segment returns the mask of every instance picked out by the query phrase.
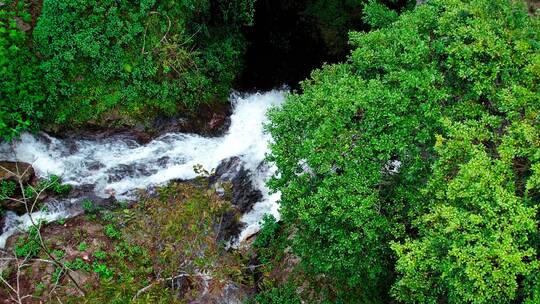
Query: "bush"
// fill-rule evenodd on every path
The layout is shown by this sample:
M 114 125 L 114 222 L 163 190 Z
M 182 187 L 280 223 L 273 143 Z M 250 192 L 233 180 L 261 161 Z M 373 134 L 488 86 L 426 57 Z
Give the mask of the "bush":
M 128 124 L 132 119 L 145 120 L 157 112 L 173 114 L 185 108 L 227 97 L 232 82 L 239 69 L 240 56 L 243 51 L 243 39 L 239 32 L 239 27 L 245 19 L 224 21 L 220 15 L 212 16 L 210 9 L 210 1 L 189 1 L 179 2 L 144 0 L 139 3 L 106 1 L 97 4 L 92 1 L 45 0 L 41 16 L 34 32 L 36 48 L 44 58 L 40 66 L 48 85 L 47 109 L 53 112 L 51 124 L 83 123 L 89 120 L 101 121 L 113 110 Z M 251 15 L 250 7 L 243 7 L 243 11 L 227 11 L 223 14 Z M 247 2 L 238 0 L 232 3 Z

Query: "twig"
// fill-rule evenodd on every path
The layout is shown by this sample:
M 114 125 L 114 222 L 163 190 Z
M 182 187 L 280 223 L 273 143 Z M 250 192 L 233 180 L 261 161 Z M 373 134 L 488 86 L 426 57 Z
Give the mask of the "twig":
M 167 40 L 166 39 L 166 38 L 169 33 L 172 26 L 172 23 L 168 15 L 165 15 L 168 21 L 168 26 L 166 31 L 164 35 L 160 40 L 160 43 L 162 43 Z M 148 26 L 148 24 L 146 24 L 143 36 L 143 45 L 142 47 L 141 54 L 145 55 L 145 44 Z M 156 14 L 161 16 L 164 15 L 156 11 L 152 11 L 148 13 L 151 14 Z
M 142 288 L 138 291 L 137 292 L 132 299 L 132 301 L 133 301 L 143 293 L 145 292 L 157 284 L 161 284 L 162 282 L 169 281 L 173 281 L 179 278 L 184 277 L 189 277 L 190 275 L 186 273 L 181 273 L 181 274 L 171 277 L 163 279 L 164 278 L 159 278 L 155 281 L 148 285 Z M 194 275 L 197 276 L 199 275 Z

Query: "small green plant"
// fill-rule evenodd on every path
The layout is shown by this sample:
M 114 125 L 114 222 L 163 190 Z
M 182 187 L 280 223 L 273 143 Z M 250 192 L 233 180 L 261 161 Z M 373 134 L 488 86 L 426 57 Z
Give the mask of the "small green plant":
M 24 196 L 28 199 L 32 199 L 38 192 L 36 189 L 30 186 L 24 188 L 23 193 L 24 191 Z
M 98 250 L 93 253 L 94 258 L 95 258 L 99 260 L 103 260 L 107 257 L 107 253 L 101 250 Z
M 78 250 L 81 251 L 86 251 L 88 248 L 88 246 L 86 242 L 81 242 L 78 246 Z
M 105 235 L 113 239 L 120 239 L 121 237 L 121 233 L 118 229 L 117 230 L 113 224 L 109 224 L 105 226 Z
M 2 180 L 0 183 L 0 200 L 4 200 L 14 196 L 15 192 L 16 186 L 15 182 L 7 180 Z
M 63 184 L 61 183 L 62 181 L 60 177 L 56 175 L 50 175 L 48 181 L 49 179 L 49 186 L 52 191 L 56 194 L 61 195 L 66 195 L 71 191 L 72 187 L 71 185 L 67 184 Z
M 82 206 L 85 213 L 89 214 L 93 214 L 97 211 L 95 206 L 92 200 L 88 199 L 84 199 L 82 202 Z
M 71 190 L 72 186 L 68 184 L 63 184 L 60 176 L 54 175 L 50 175 L 47 179 L 43 179 L 38 182 L 36 189 L 32 189 L 32 195 L 28 197 L 33 197 L 37 193 L 44 189 L 58 195 L 64 196 L 68 194 Z
M 45 288 L 45 284 L 42 282 L 38 283 L 35 287 L 34 292 L 34 296 L 36 296 L 38 297 L 42 295 Z
M 111 212 L 105 212 L 107 213 L 102 213 L 102 219 L 107 222 L 114 223 L 115 217 L 115 215 Z
M 54 257 L 55 255 L 55 258 L 60 260 L 61 259 L 65 256 L 65 252 L 62 250 L 60 250 L 56 249 L 58 250 L 53 250 L 52 253 Z
M 63 269 L 59 267 L 56 267 L 54 271 L 52 277 L 54 283 L 59 282 L 59 281 L 61 278 L 63 273 Z
M 22 237 L 19 237 L 14 247 L 15 252 L 18 257 L 23 257 L 32 258 L 38 255 L 41 249 L 39 238 L 39 232 L 36 226 L 32 226 L 28 231 L 26 236 Z
M 212 172 L 210 172 L 203 167 L 203 165 L 199 164 L 197 164 L 193 166 L 194 173 L 195 172 L 198 176 L 199 177 L 204 178 L 208 177 L 214 173 Z
M 57 220 L 57 223 L 60 225 L 64 225 L 66 223 L 66 219 L 65 218 L 61 218 Z
M 86 263 L 83 259 L 79 258 L 74 259 L 76 260 L 70 261 L 69 261 L 65 263 L 66 267 L 72 270 L 80 270 L 91 271 L 91 269 L 90 265 Z
M 98 274 L 101 278 L 109 278 L 113 276 L 114 272 L 110 269 L 106 265 L 102 263 L 94 262 L 93 265 L 93 271 Z

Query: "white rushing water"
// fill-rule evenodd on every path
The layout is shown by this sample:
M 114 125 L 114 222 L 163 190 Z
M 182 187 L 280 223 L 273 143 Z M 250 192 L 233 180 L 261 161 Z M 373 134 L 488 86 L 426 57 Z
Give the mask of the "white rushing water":
M 230 129 L 223 137 L 208 138 L 193 134 L 169 133 L 155 139 L 145 145 L 141 145 L 134 141 L 115 137 L 93 140 L 75 140 L 65 141 L 45 135 L 39 136 L 23 134 L 19 140 L 9 145 L 0 146 L 0 160 L 19 161 L 31 163 L 40 178 L 53 174 L 61 176 L 64 182 L 75 186 L 94 185 L 95 195 L 106 198 L 113 192 L 117 199 L 133 199 L 137 189 L 145 189 L 151 186 L 160 185 L 174 179 L 191 179 L 197 176 L 192 167 L 199 164 L 209 171 L 217 167 L 222 160 L 235 156 L 240 157 L 246 169 L 250 170 L 254 177 L 254 184 L 263 193 L 263 200 L 254 205 L 252 211 L 244 215 L 241 220 L 247 224 L 240 236 L 240 240 L 258 230 L 258 224 L 265 213 L 270 213 L 279 218 L 277 202 L 280 193 L 270 194 L 265 185 L 266 181 L 273 173 L 273 169 L 262 171 L 260 165 L 268 151 L 269 135 L 263 131 L 263 125 L 267 121 L 266 114 L 268 108 L 282 104 L 285 91 L 275 90 L 265 93 L 260 93 L 243 96 L 236 94 L 231 97 L 233 108 Z M 4 234 L 0 235 L 0 247 L 4 246 L 6 239 L 18 229 L 23 229 L 29 225 L 28 216 L 17 216 L 11 213 L 7 217 Z M 59 206 L 51 206 L 49 212 L 37 212 L 34 216 L 51 221 L 63 217 L 70 216 Z

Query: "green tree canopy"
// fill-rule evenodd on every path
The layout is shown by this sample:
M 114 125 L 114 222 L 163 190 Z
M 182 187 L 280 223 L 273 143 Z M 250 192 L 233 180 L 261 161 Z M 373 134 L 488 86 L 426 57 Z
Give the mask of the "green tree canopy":
M 538 175 L 539 139 L 540 21 L 528 15 L 522 2 L 502 0 L 434 0 L 403 14 L 395 21 L 371 8 L 367 21 L 382 28 L 366 33 L 354 32 L 349 35 L 353 50 L 347 63 L 325 66 L 302 84 L 302 93 L 291 94 L 283 107 L 272 112 L 268 128 L 274 139 L 270 159 L 277 164 L 278 173 L 270 185 L 282 192 L 281 208 L 285 222 L 294 229 L 293 249 L 310 273 L 323 275 L 336 296 L 359 294 L 374 301 L 388 301 L 389 288 L 393 283 L 392 296 L 397 300 L 413 303 L 487 303 L 537 299 L 539 262 L 538 255 Z

